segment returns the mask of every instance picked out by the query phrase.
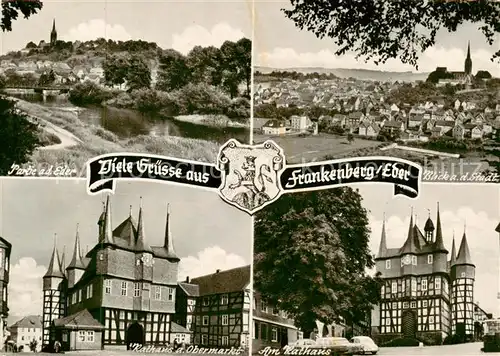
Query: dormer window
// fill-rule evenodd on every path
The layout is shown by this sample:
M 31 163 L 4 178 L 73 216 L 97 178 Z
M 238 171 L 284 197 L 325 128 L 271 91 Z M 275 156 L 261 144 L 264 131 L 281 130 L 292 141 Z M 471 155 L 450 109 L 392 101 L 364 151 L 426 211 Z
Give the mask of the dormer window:
M 433 255 L 431 254 L 430 253 L 427 257 L 427 263 L 429 264 L 433 264 Z
M 412 256 L 411 261 L 412 261 L 412 265 L 417 265 L 417 256 Z
M 391 269 L 391 260 L 386 260 L 385 263 L 385 268 L 387 269 Z

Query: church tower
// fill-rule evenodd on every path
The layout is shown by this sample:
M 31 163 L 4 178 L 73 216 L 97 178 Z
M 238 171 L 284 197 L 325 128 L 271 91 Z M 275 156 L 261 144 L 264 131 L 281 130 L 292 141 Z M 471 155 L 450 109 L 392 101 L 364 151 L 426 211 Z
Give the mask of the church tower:
M 470 52 L 470 42 L 469 40 L 467 52 L 467 56 L 465 60 L 464 71 L 466 75 L 471 75 L 472 71 L 472 62 Z
M 465 230 L 462 239 L 456 259 L 451 261 L 451 277 L 452 281 L 451 296 L 451 305 L 452 333 L 458 335 L 463 342 L 469 341 L 473 337 L 474 331 L 474 294 L 475 266 L 472 261 Z
M 53 21 L 53 25 L 50 37 L 50 45 L 53 46 L 54 46 L 57 41 L 57 33 L 55 23 L 55 18 Z
M 57 240 L 55 236 L 53 250 L 47 271 L 43 278 L 43 310 L 42 339 L 42 347 L 50 345 L 50 336 L 51 324 L 53 320 L 58 319 L 65 316 L 65 299 L 64 290 L 65 276 L 61 269 L 61 263 L 56 243 Z

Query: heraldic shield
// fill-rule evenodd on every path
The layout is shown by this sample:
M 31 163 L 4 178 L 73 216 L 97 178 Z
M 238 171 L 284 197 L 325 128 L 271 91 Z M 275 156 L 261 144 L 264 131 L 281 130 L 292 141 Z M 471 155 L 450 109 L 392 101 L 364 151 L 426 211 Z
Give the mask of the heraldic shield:
M 256 145 L 244 145 L 231 138 L 226 144 L 221 147 L 218 158 L 218 168 L 222 173 L 222 181 L 219 191 L 222 198 L 229 203 L 251 214 L 261 209 L 276 200 L 280 195 L 282 191 L 280 184 L 279 176 L 284 167 L 284 154 L 282 149 L 275 143 L 271 141 L 267 141 L 262 144 Z

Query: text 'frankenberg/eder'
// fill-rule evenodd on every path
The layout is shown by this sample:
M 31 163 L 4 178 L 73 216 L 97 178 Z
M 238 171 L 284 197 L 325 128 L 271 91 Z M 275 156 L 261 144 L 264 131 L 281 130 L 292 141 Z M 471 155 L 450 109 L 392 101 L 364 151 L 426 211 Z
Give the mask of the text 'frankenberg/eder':
M 385 163 L 378 167 L 373 166 L 355 167 L 348 163 L 344 163 L 340 168 L 330 168 L 327 166 L 322 166 L 319 172 L 307 172 L 307 167 L 295 169 L 285 185 L 285 188 L 290 189 L 297 186 L 320 183 L 339 183 L 343 180 L 348 180 L 352 179 L 372 181 L 378 174 L 384 179 L 395 179 L 403 181 L 410 181 L 411 173 L 409 169 L 399 166 L 398 163 Z

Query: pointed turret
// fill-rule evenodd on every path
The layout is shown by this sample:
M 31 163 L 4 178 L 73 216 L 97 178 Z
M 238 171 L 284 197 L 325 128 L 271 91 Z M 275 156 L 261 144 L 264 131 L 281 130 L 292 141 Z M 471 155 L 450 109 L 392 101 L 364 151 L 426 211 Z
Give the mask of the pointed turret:
M 79 225 L 77 224 L 75 241 L 73 255 L 71 260 L 67 268 L 67 269 L 72 268 L 77 268 L 84 269 L 85 267 L 82 258 L 79 233 Z
M 65 262 L 66 264 L 65 260 L 66 256 L 65 255 L 66 249 L 66 245 L 64 245 L 63 248 L 63 250 L 60 261 L 61 265 L 60 266 L 61 271 L 65 272 Z
M 64 278 L 64 274 L 62 272 L 60 268 L 61 265 L 58 252 L 57 249 L 57 236 L 55 233 L 54 238 L 54 245 L 51 257 L 47 271 L 43 278 L 47 278 L 55 277 L 59 278 Z
M 437 203 L 437 211 L 436 226 L 437 224 L 436 231 L 436 237 L 435 241 L 434 248 L 435 251 L 448 252 L 445 247 L 442 232 L 441 222 L 440 215 L 439 203 Z
M 55 45 L 55 44 L 57 41 L 57 34 L 55 22 L 55 19 L 53 19 L 53 26 L 51 31 L 50 40 L 51 45 Z
M 456 260 L 456 265 L 470 265 L 474 266 L 470 253 L 470 252 L 467 241 L 466 233 L 464 230 L 464 232 Z
M 173 242 L 173 238 L 171 233 L 170 220 L 170 204 L 167 203 L 167 210 L 166 219 L 165 234 L 164 247 L 167 251 L 169 255 L 175 256 L 175 251 Z
M 455 241 L 455 237 L 453 234 L 452 244 L 451 257 L 450 261 L 450 265 L 453 266 L 456 262 L 456 248 Z
M 413 210 L 410 217 L 410 220 L 407 238 L 402 248 L 401 249 L 401 254 L 414 254 L 418 251 L 418 247 L 415 240 L 415 232 L 413 220 Z
M 101 234 L 100 239 L 99 239 L 101 243 L 112 243 L 113 241 L 112 225 L 111 218 L 111 210 L 110 199 L 108 195 L 106 202 L 104 213 L 104 217 L 102 221 L 101 222 Z
M 433 242 L 434 233 L 435 229 L 433 222 L 430 216 L 430 209 L 428 212 L 428 219 L 427 219 L 425 224 L 424 229 L 425 234 L 426 242 L 429 243 Z
M 141 251 L 146 251 L 151 252 L 151 247 L 147 244 L 145 235 L 144 226 L 143 215 L 142 200 L 142 196 L 141 198 L 141 202 L 139 212 L 137 230 L 136 250 Z
M 387 252 L 387 246 L 385 224 L 385 215 L 384 213 L 384 218 L 382 228 L 381 238 L 380 242 L 379 249 L 378 253 L 376 257 L 378 258 L 382 258 L 386 256 Z

